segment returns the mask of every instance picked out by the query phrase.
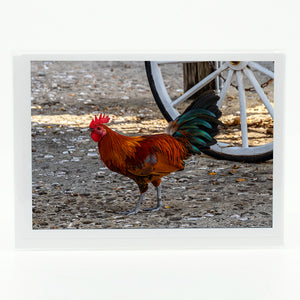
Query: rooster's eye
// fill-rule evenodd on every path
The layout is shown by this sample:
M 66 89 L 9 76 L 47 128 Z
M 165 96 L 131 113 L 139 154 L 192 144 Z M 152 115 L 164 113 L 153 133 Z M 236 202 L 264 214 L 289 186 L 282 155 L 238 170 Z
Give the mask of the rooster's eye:
M 97 126 L 97 130 L 100 130 L 102 128 L 98 127 Z

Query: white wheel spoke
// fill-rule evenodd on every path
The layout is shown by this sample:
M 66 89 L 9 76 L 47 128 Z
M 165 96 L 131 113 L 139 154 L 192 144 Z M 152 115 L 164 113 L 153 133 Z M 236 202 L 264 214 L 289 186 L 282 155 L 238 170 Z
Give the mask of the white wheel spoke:
M 243 73 L 240 71 L 236 71 L 236 75 L 238 84 L 239 97 L 240 107 L 240 116 L 241 124 L 242 142 L 242 146 L 245 147 L 243 148 L 248 147 L 248 132 L 247 123 L 246 106 L 246 102 L 245 91 L 243 81 Z
M 228 75 L 221 92 L 220 94 L 220 98 L 217 104 L 218 104 L 219 109 L 220 108 L 222 104 L 224 99 L 225 99 L 227 91 L 229 87 L 232 80 L 233 72 L 234 72 L 231 68 L 228 73 Z
M 215 85 L 216 93 L 219 94 L 220 92 L 220 79 L 218 75 L 215 79 Z M 215 67 L 217 70 L 220 66 L 220 63 L 221 62 L 217 61 L 215 63 Z
M 250 67 L 255 69 L 267 75 L 271 78 L 274 79 L 274 73 L 266 68 L 257 63 L 253 62 L 249 62 L 248 64 Z
M 270 102 L 264 92 L 260 85 L 256 79 L 253 73 L 250 69 L 246 67 L 244 70 L 245 75 L 246 75 L 252 84 L 256 91 L 259 96 L 269 112 L 272 118 L 274 119 L 274 111 L 272 106 Z
M 194 94 L 199 90 L 210 82 L 214 79 L 222 72 L 228 68 L 228 64 L 226 63 L 225 62 L 222 66 L 212 73 L 206 77 L 190 89 L 181 96 L 175 100 L 172 104 L 173 107 L 175 107 L 187 99 Z

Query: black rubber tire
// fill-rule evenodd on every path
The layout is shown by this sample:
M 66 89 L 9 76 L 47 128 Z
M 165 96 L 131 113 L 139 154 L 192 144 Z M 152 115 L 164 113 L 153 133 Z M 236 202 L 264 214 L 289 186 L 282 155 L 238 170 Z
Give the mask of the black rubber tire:
M 172 118 L 165 108 L 161 99 L 158 93 L 157 92 L 152 74 L 151 68 L 150 61 L 145 61 L 145 67 L 148 80 L 149 84 L 151 90 L 155 101 L 161 112 L 165 118 L 168 122 L 172 121 Z
M 209 149 L 203 149 L 202 152 L 217 159 L 233 161 L 239 162 L 254 163 L 259 163 L 267 161 L 271 159 L 273 159 L 273 151 L 270 151 L 263 154 L 250 156 L 242 156 L 230 155 L 217 152 L 213 151 Z
M 253 163 L 257 163 L 264 162 L 268 160 L 273 159 L 273 151 L 270 151 L 262 154 L 256 155 L 238 155 L 240 156 L 234 155 L 230 155 L 222 153 L 217 152 L 210 149 L 202 149 L 201 151 L 206 154 L 213 157 L 218 159 L 225 160 L 240 162 Z M 154 80 L 152 74 L 151 66 L 150 61 L 145 61 L 145 67 L 148 80 L 149 84 L 151 90 L 156 103 L 160 110 L 163 115 L 168 122 L 172 121 L 172 118 L 168 112 L 165 108 L 163 104 L 163 102 L 158 93 L 156 89 Z

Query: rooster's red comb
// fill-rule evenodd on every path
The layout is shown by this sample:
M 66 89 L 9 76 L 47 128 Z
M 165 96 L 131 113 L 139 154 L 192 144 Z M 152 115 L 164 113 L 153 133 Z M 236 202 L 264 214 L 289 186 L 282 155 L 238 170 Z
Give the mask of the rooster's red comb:
M 90 128 L 92 128 L 98 124 L 108 123 L 110 119 L 107 115 L 106 117 L 105 114 L 99 114 L 101 115 L 97 118 L 96 114 L 95 117 L 96 118 L 92 120 L 90 124 Z

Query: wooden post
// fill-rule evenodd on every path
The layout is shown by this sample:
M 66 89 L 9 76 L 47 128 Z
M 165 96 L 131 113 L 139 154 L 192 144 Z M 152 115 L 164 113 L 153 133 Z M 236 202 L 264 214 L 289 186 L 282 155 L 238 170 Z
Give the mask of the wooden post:
M 214 71 L 214 70 L 210 63 L 208 62 L 199 62 L 193 63 L 195 62 L 191 63 L 184 63 L 183 66 L 184 91 L 186 91 L 192 87 L 204 78 Z M 205 91 L 215 89 L 215 82 L 213 79 L 213 81 L 192 96 L 191 99 L 197 99 L 199 95 Z

